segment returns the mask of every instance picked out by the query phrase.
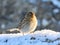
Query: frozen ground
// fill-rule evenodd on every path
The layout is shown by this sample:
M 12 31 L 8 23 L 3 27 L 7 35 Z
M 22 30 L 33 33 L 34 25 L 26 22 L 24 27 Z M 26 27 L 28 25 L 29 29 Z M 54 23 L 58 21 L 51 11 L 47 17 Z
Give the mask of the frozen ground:
M 31 34 L 27 34 L 23 36 L 21 33 L 13 34 L 0 34 L 0 45 L 60 45 L 60 32 L 50 31 L 52 30 L 48 30 L 44 29 L 46 30 L 36 31 L 32 34 L 31 32 Z

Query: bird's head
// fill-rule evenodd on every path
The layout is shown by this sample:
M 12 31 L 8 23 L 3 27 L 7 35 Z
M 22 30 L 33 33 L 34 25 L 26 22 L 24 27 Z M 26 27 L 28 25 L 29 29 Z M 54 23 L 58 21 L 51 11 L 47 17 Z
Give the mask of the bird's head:
M 28 12 L 26 16 L 28 18 L 33 18 L 34 14 L 33 12 Z

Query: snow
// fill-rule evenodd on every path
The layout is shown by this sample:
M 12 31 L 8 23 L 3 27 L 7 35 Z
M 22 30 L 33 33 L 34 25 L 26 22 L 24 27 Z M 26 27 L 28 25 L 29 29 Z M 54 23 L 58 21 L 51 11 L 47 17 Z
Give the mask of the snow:
M 38 0 L 29 0 L 30 3 L 36 4 L 36 1 Z
M 33 33 L 31 33 L 23 35 L 21 33 L 9 34 L 0 34 L 0 45 L 56 45 L 60 44 L 60 32 L 56 32 L 48 29 L 45 29 L 40 31 L 36 31 Z
M 5 23 L 1 24 L 1 28 L 4 29 L 5 28 L 5 24 L 3 24 Z
M 54 9 L 53 12 L 54 14 L 59 13 L 59 9 Z
M 49 24 L 49 20 L 48 22 L 45 18 L 42 20 L 42 24 L 44 27 L 48 25 Z
M 53 4 L 60 8 L 60 0 L 51 0 Z
M 50 1 L 56 6 L 60 8 L 60 0 L 43 0 L 41 1 L 46 2 Z
M 42 0 L 43 2 L 47 2 L 51 0 Z

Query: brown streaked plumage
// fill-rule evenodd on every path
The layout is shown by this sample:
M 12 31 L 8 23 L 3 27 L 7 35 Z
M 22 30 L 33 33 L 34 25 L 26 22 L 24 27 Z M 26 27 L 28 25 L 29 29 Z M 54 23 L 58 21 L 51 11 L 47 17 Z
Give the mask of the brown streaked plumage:
M 25 16 L 24 19 L 20 22 L 18 27 L 20 31 L 20 32 L 24 34 L 25 33 L 29 33 L 35 30 L 37 26 L 37 19 L 35 15 L 36 14 L 32 12 L 28 12 Z

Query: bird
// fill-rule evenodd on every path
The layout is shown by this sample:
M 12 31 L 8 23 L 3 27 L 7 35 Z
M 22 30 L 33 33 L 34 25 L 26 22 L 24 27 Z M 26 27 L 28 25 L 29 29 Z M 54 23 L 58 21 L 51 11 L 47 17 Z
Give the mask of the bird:
M 28 11 L 24 18 L 21 22 L 19 22 L 18 28 L 20 32 L 24 35 L 26 33 L 30 33 L 34 31 L 36 29 L 37 25 L 37 18 L 34 12 L 30 11 L 29 13 Z

